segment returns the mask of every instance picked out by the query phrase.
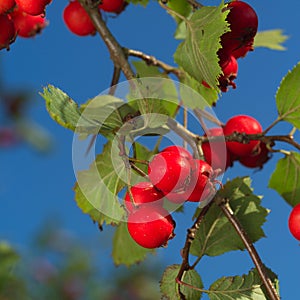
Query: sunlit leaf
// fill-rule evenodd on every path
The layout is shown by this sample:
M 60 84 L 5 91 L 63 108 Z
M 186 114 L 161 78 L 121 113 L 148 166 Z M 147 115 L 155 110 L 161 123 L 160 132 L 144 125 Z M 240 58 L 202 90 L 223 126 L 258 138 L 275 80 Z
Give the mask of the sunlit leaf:
M 255 195 L 250 185 L 251 181 L 248 177 L 243 178 L 237 178 L 226 183 L 223 188 L 218 191 L 218 196 L 225 199 L 229 199 L 230 205 L 237 219 L 239 220 L 250 239 L 253 243 L 265 236 L 262 227 L 266 219 L 268 212 L 266 209 L 261 206 L 261 198 Z M 204 255 L 214 256 L 219 255 L 232 250 L 244 250 L 245 246 L 232 225 L 224 215 L 219 206 L 213 204 L 206 215 L 197 232 L 196 237 L 192 244 L 191 251 L 192 254 L 200 257 Z
M 162 278 L 160 285 L 162 293 L 166 299 L 171 300 L 181 300 L 178 287 L 179 287 L 175 280 L 178 274 L 181 265 L 170 265 L 165 271 Z M 182 280 L 185 283 L 191 286 L 201 290 L 203 288 L 203 284 L 200 275 L 196 272 L 197 271 L 193 269 L 184 273 Z M 202 292 L 182 284 L 180 286 L 180 291 L 185 295 L 186 299 L 193 300 L 198 300 L 201 298 Z
M 288 38 L 288 36 L 284 35 L 282 30 L 280 29 L 274 29 L 272 30 L 268 30 L 257 32 L 257 33 L 254 40 L 254 47 L 263 47 L 268 48 L 274 50 L 286 50 L 286 48 L 282 45 Z
M 269 183 L 269 187 L 277 191 L 286 201 L 286 202 L 292 206 L 294 206 L 300 202 L 300 153 L 292 152 L 291 154 L 286 156 L 278 161 L 276 168 L 270 179 Z
M 284 120 L 292 124 L 300 130 L 300 84 L 299 86 L 300 78 L 300 63 L 298 63 L 283 79 L 277 92 L 276 96 L 276 100 L 277 108 L 280 120 Z

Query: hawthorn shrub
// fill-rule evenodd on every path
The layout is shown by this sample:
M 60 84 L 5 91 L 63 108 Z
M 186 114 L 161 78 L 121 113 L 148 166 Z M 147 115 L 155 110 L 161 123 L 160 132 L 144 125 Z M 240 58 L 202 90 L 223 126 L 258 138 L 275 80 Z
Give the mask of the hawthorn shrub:
M 211 109 L 218 103 L 221 93 L 231 93 L 238 87 L 234 81 L 238 75 L 238 61 L 260 46 L 273 48 L 286 38 L 277 30 L 258 32 L 259 17 L 253 6 L 243 1 L 220 2 L 219 6 L 205 6 L 196 1 L 188 0 L 166 0 L 157 2 L 175 20 L 177 27 L 174 38 L 182 40 L 174 54 L 174 67 L 150 55 L 120 45 L 117 38 L 111 33 L 103 17 L 107 13 L 115 15 L 126 14 L 127 5 L 143 4 L 146 8 L 148 1 L 118 1 L 74 0 L 67 3 L 63 15 L 65 24 L 71 32 L 79 36 L 93 35 L 102 38 L 110 54 L 114 67 L 113 78 L 109 89 L 83 104 L 79 105 L 62 90 L 52 85 L 47 85 L 40 94 L 44 98 L 49 115 L 62 126 L 74 131 L 73 152 L 73 163 L 77 179 L 74 189 L 76 203 L 83 213 L 88 214 L 100 229 L 110 225 L 115 227 L 112 256 L 116 265 L 132 265 L 140 262 L 160 247 L 167 247 L 176 237 L 176 214 L 185 213 L 184 206 L 191 202 L 196 205 L 194 215 L 185 217 L 192 220 L 179 252 L 183 262 L 167 267 L 162 276 L 160 284 L 162 296 L 167 299 L 200 299 L 205 292 L 212 299 L 279 299 L 278 278 L 262 261 L 253 244 L 265 236 L 262 227 L 269 212 L 261 203 L 261 197 L 254 194 L 250 177 L 236 177 L 222 184 L 222 177 L 228 168 L 232 168 L 239 163 L 247 167 L 262 170 L 265 163 L 276 158 L 277 151 L 283 154 L 269 180 L 269 187 L 277 191 L 292 208 L 289 224 L 292 235 L 299 240 L 299 184 L 298 180 L 300 165 L 300 145 L 294 138 L 294 134 L 300 127 L 300 95 L 298 85 L 300 74 L 300 65 L 296 64 L 281 81 L 275 98 L 278 116 L 267 128 L 263 128 L 258 120 L 243 113 L 221 122 Z M 247 250 L 255 266 L 247 274 L 219 278 L 208 289 L 203 286 L 201 275 L 195 268 L 204 256 L 217 256 L 233 250 Z M 2 48 L 9 48 L 17 36 L 31 36 L 41 31 L 47 23 L 26 21 L 25 16 L 45 18 L 49 1 L 42 1 L 42 15 L 34 16 L 24 9 L 33 1 L 23 0 L 4 10 L 1 15 L 7 24 L 14 24 L 16 30 L 1 41 Z M 294 129 L 286 134 L 272 135 L 268 133 L 280 122 L 288 122 Z M 86 154 L 88 150 L 95 156 L 88 169 L 80 170 L 81 161 L 87 161 Z M 105 142 L 102 150 L 97 154 L 94 145 L 98 138 Z M 276 141 L 293 149 L 277 148 Z M 126 78 L 127 82 L 119 82 L 121 72 Z M 32 29 L 21 35 L 29 23 Z M 199 128 L 195 131 L 194 120 L 198 122 Z M 191 256 L 196 256 L 195 262 L 190 264 Z M 23 21 L 15 21 L 21 13 Z

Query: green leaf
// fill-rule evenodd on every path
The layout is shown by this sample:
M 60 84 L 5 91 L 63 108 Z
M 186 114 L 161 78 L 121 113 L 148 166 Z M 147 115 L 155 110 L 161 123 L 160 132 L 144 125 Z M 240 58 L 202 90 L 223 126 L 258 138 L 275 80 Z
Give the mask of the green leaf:
M 46 106 L 47 110 L 52 118 L 59 124 L 64 127 L 70 129 L 74 131 L 81 115 L 81 112 L 76 102 L 75 102 L 65 93 L 59 89 L 51 85 L 49 85 L 43 89 L 43 93 L 39 94 L 44 98 L 46 102 Z
M 242 225 L 244 229 L 253 243 L 265 236 L 261 226 L 265 223 L 268 211 L 261 206 L 261 198 L 253 194 L 253 191 L 250 185 L 252 181 L 247 177 L 242 178 L 237 178 L 226 183 L 223 188 L 219 190 L 217 196 L 228 199 L 231 207 L 235 215 Z M 206 215 L 203 222 L 202 222 L 191 247 L 191 254 L 201 257 L 201 256 L 206 255 L 213 256 L 220 255 L 226 252 L 236 250 L 244 250 L 245 247 L 239 236 L 231 224 L 222 212 L 218 205 L 213 204 Z
M 146 7 L 149 2 L 149 0 L 126 0 L 126 2 L 136 5 L 138 5 L 138 4 L 143 6 Z
M 124 264 L 122 265 L 130 266 L 139 262 L 143 261 L 148 253 L 153 252 L 153 250 L 147 249 L 137 244 L 131 237 L 128 231 L 126 222 L 121 222 L 118 226 L 115 232 L 113 239 L 113 245 L 112 256 L 115 264 L 118 265 Z
M 210 300 L 230 299 L 249 300 L 266 300 L 267 298 L 264 293 L 261 287 L 261 280 L 256 270 L 251 270 L 247 275 L 237 276 L 223 277 L 219 279 L 210 286 L 208 293 Z
M 189 20 L 185 19 L 187 30 L 186 39 L 179 45 L 174 55 L 174 58 L 176 62 L 182 69 L 199 82 L 205 81 L 213 88 L 218 89 L 217 84 L 217 78 L 221 72 L 221 69 L 218 63 L 217 51 L 221 47 L 220 42 L 220 36 L 228 30 L 228 25 L 225 20 L 228 12 L 221 12 L 224 6 L 223 1 L 219 7 L 210 7 L 206 6 L 195 12 Z
M 79 108 L 82 110 L 82 117 L 78 123 L 76 131 L 79 132 L 87 132 L 96 134 L 99 133 L 107 137 L 114 134 L 116 132 L 124 125 L 124 121 L 128 115 L 134 115 L 138 112 L 132 108 L 129 104 L 118 98 L 114 96 L 110 95 L 99 95 L 88 101 Z M 93 128 L 90 124 L 94 124 Z
M 254 42 L 254 46 L 255 48 L 259 47 L 263 47 L 268 48 L 273 50 L 277 50 L 282 51 L 287 49 L 281 44 L 284 43 L 288 38 L 288 36 L 284 35 L 282 30 L 280 29 L 274 29 L 272 30 L 267 30 L 258 32 L 255 37 Z
M 0 274 L 5 274 L 10 271 L 11 268 L 18 262 L 20 258 L 16 251 L 6 242 L 4 241 L 0 241 Z
M 160 285 L 162 294 L 164 295 L 166 299 L 173 300 L 178 300 L 182 299 L 179 294 L 178 285 L 175 280 L 178 274 L 181 265 L 170 265 L 165 271 L 162 278 Z M 186 271 L 183 276 L 182 281 L 187 284 L 197 288 L 198 289 L 203 289 L 203 284 L 200 275 L 193 268 L 192 270 Z M 185 295 L 186 299 L 191 300 L 198 300 L 202 297 L 202 292 L 198 290 L 193 289 L 190 287 L 184 285 L 180 285 L 180 291 Z
M 294 206 L 300 202 L 300 153 L 291 152 L 291 154 L 286 156 L 278 161 L 276 168 L 270 179 L 269 183 L 269 187 L 277 191 L 286 201 L 286 202 L 292 206 Z
M 118 199 L 118 194 L 126 185 L 124 181 L 127 175 L 124 163 L 120 156 L 118 147 L 111 142 L 108 142 L 104 147 L 102 153 L 96 157 L 96 161 L 92 164 L 88 170 L 81 171 L 77 173 L 77 182 L 74 189 L 75 191 L 75 200 L 82 211 L 90 216 L 93 220 L 101 225 L 105 222 L 108 224 L 118 224 L 123 218 L 125 212 Z
M 279 116 L 279 120 L 284 120 L 292 124 L 300 130 L 300 84 L 299 86 L 300 78 L 300 63 L 298 63 L 283 79 L 277 92 L 276 96 L 276 100 L 277 108 Z

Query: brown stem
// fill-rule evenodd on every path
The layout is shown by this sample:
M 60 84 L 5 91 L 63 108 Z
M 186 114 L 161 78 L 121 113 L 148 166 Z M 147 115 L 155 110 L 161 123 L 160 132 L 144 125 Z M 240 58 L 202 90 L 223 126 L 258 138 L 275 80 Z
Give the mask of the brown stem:
M 229 204 L 228 200 L 222 198 L 218 203 L 224 214 L 226 216 L 233 226 L 242 240 L 255 266 L 262 281 L 271 300 L 280 300 L 280 299 L 271 281 L 267 275 L 263 264 L 259 255 L 251 241 L 239 221 L 235 216 Z
M 181 252 L 182 258 L 182 262 L 178 273 L 176 278 L 176 282 L 179 283 L 178 288 L 181 299 L 185 299 L 185 297 L 180 290 L 180 285 L 185 283 L 181 280 L 185 272 L 191 269 L 191 267 L 189 263 L 189 254 L 191 245 L 195 237 L 196 231 L 199 229 L 200 225 L 212 204 L 212 200 L 210 203 L 203 208 L 194 223 L 192 227 L 187 230 L 186 240 L 185 243 L 184 247 Z

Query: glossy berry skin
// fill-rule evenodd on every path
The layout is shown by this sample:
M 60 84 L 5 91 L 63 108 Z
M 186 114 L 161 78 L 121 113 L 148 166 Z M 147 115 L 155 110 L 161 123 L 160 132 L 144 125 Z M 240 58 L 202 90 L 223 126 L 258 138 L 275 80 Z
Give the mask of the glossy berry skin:
M 151 249 L 156 248 L 167 245 L 168 241 L 176 235 L 174 233 L 175 223 L 168 211 L 161 207 L 157 207 L 145 206 L 141 205 L 137 210 L 128 216 L 128 220 L 127 225 L 129 233 L 133 240 L 141 246 L 145 248 Z
M 222 92 L 226 92 L 228 91 L 228 87 L 231 86 L 234 90 L 236 87 L 236 83 L 235 85 L 234 81 L 237 77 L 238 69 L 238 64 L 236 58 L 232 55 L 228 56 L 225 54 L 226 55 L 221 55 L 221 58 L 219 63 L 223 73 L 219 78 L 219 86 Z
M 144 205 L 157 205 L 161 206 L 163 205 L 163 201 L 164 195 L 154 187 L 152 183 L 148 182 L 140 182 L 131 187 L 131 193 L 133 198 L 134 204 L 132 203 L 129 192 L 127 192 L 124 199 L 124 203 L 129 213 L 130 212 L 131 213 L 143 204 Z
M 236 49 L 231 52 L 231 55 L 235 57 L 236 59 L 245 57 L 246 56 L 248 52 L 250 52 L 254 50 L 254 45 L 253 47 L 254 42 L 254 38 L 253 38 L 245 45 L 243 45 Z
M 204 201 L 214 190 L 213 184 L 211 182 L 212 177 L 213 179 L 214 173 L 212 167 L 206 162 L 202 160 L 195 160 L 197 165 L 197 167 L 191 181 L 189 186 L 186 189 L 190 191 L 188 196 L 187 201 L 194 202 Z
M 124 8 L 126 3 L 125 2 L 124 0 L 102 0 L 102 2 L 99 6 L 99 10 L 100 9 L 107 12 L 117 13 L 117 14 L 123 11 Z
M 214 170 L 219 169 L 221 173 L 222 172 L 224 172 L 231 164 L 229 151 L 228 153 L 226 145 L 225 140 L 219 141 L 210 141 L 202 143 L 202 148 L 205 160 L 212 168 Z M 204 136 L 209 138 L 210 137 L 224 136 L 223 128 L 219 127 L 215 127 L 217 128 L 212 128 L 208 130 Z
M 35 37 L 34 36 L 39 33 L 47 26 L 47 22 L 45 18 L 40 15 L 38 16 L 33 16 L 26 13 L 22 11 L 19 8 L 14 10 L 11 14 L 12 19 L 16 28 L 18 36 L 25 38 Z
M 95 27 L 88 14 L 87 13 L 78 1 L 71 1 L 65 8 L 63 12 L 63 18 L 66 25 L 71 32 L 79 36 L 84 36 L 93 35 L 97 32 L 96 31 Z
M 179 154 L 175 152 L 169 151 L 162 151 L 154 156 L 152 160 L 149 162 L 148 171 L 148 175 L 151 182 L 160 190 L 164 193 L 175 192 L 184 188 L 186 183 L 189 179 L 191 172 L 191 166 L 189 160 Z
M 15 0 L 16 2 L 16 3 L 20 9 L 28 14 L 36 16 L 38 15 L 45 14 L 45 7 L 53 0 Z
M 288 222 L 288 226 L 291 233 L 294 237 L 296 239 L 300 241 L 300 204 L 296 204 L 298 205 L 294 206 L 289 216 Z
M 226 21 L 230 24 L 230 32 L 225 33 L 221 38 L 221 43 L 223 48 L 229 54 L 233 51 L 245 45 L 249 45 L 249 43 L 253 42 L 253 39 L 257 32 L 258 26 L 258 18 L 256 13 L 254 9 L 248 4 L 242 1 L 232 1 L 226 6 L 226 10 L 229 10 Z
M 175 152 L 176 154 L 181 156 L 189 160 L 193 160 L 193 156 L 192 155 L 189 151 L 184 148 L 180 146 L 174 145 L 170 146 L 169 146 L 163 149 L 161 152 Z
M 0 14 L 2 14 L 12 11 L 16 3 L 15 4 L 15 0 L 0 0 Z
M 245 166 L 249 168 L 262 168 L 265 163 L 270 159 L 270 155 L 269 157 L 270 152 L 265 143 L 261 142 L 259 145 L 258 149 L 255 152 L 255 153 L 248 156 L 242 157 L 239 160 L 240 163 Z
M 1 16 L 0 14 L 0 50 L 3 49 L 9 49 L 9 45 L 13 42 L 14 42 L 16 35 L 16 30 L 14 24 L 14 22 L 6 15 L 2 14 Z
M 258 134 L 262 132 L 262 128 L 260 124 L 257 120 L 250 116 L 246 115 L 238 115 L 233 117 L 228 120 L 224 127 L 224 135 L 230 135 L 234 133 L 249 134 Z M 260 142 L 256 140 L 252 140 L 248 143 L 243 143 L 232 141 L 226 142 L 227 148 L 235 155 L 239 157 L 249 156 L 254 152 L 259 145 Z

